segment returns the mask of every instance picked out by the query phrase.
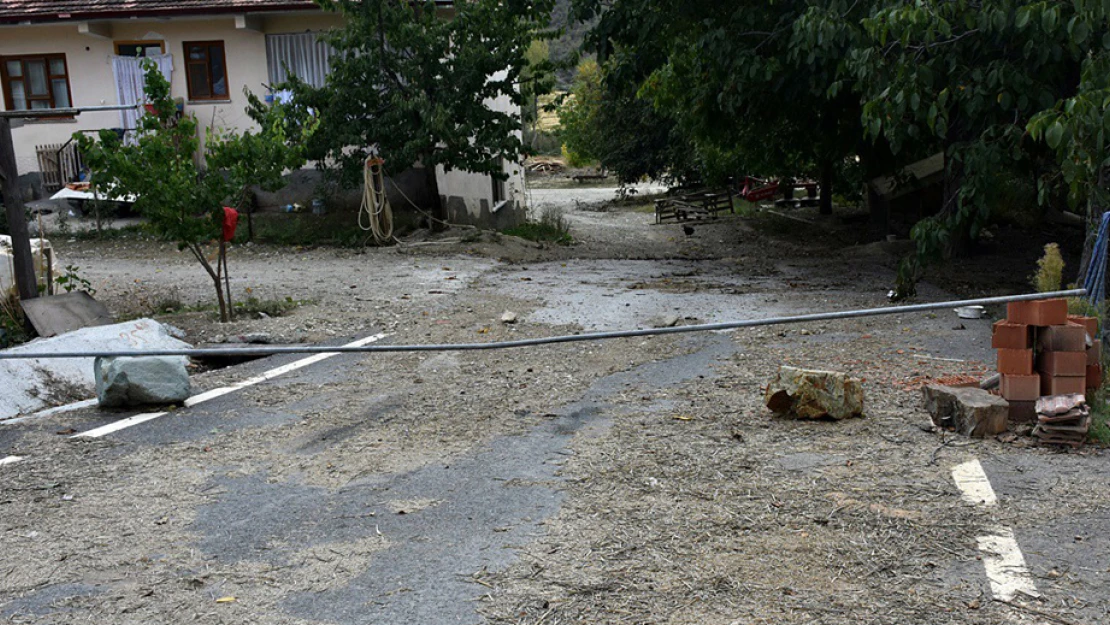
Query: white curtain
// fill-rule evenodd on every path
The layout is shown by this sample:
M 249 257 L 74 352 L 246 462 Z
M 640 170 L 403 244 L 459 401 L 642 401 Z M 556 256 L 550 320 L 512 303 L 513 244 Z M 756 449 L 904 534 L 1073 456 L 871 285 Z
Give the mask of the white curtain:
M 130 56 L 111 56 L 112 66 L 115 79 L 118 103 L 122 105 L 135 105 L 145 101 L 145 81 L 141 64 L 143 58 Z M 158 54 L 145 57 L 155 62 L 166 81 L 171 81 L 173 66 L 172 54 Z M 120 111 L 120 127 L 129 130 L 134 130 L 137 126 L 137 122 L 142 113 L 141 109 L 129 108 Z

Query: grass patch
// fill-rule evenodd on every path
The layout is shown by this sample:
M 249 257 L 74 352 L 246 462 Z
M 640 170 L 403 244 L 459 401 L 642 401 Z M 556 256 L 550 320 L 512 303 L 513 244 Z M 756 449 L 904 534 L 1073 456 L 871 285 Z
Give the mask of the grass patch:
M 538 242 L 550 242 L 562 245 L 569 245 L 574 242 L 569 232 L 569 227 L 560 209 L 548 208 L 538 222 L 529 222 L 501 231 L 504 234 Z
M 26 332 L 22 310 L 15 295 L 4 293 L 0 295 L 0 349 L 24 343 L 32 338 Z
M 1110 395 L 1108 388 L 1105 384 L 1088 398 L 1088 405 L 1091 411 L 1091 424 L 1088 436 L 1090 441 L 1101 446 L 1110 446 L 1110 408 L 1107 404 L 1107 400 Z
M 574 240 L 568 232 L 550 224 L 542 223 L 526 223 L 512 228 L 502 230 L 503 234 L 522 238 L 538 242 L 551 242 L 563 245 L 570 245 Z
M 133 240 L 154 239 L 144 228 L 142 224 L 132 224 L 118 228 L 104 228 L 99 231 L 93 228 L 88 229 L 72 230 L 65 235 L 74 240 L 79 241 Z
M 299 246 L 306 247 L 321 245 L 354 248 L 363 247 L 372 241 L 372 234 L 357 227 L 355 215 L 337 213 L 324 215 L 304 214 L 253 214 L 254 228 L 254 242 L 289 247 Z M 245 217 L 240 219 L 234 242 L 238 244 L 246 243 L 248 239 L 248 227 Z
M 309 302 L 287 297 L 281 300 L 273 299 L 264 300 L 252 296 L 244 300 L 234 302 L 234 316 L 264 316 L 274 317 L 281 316 L 298 307 Z

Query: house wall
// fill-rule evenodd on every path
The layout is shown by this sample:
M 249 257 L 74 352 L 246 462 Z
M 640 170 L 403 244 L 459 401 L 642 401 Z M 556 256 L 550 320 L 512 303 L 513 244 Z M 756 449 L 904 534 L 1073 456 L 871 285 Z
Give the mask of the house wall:
M 183 62 L 185 41 L 224 40 L 229 86 L 229 100 L 214 102 L 186 102 L 186 113 L 195 115 L 200 123 L 200 134 L 209 126 L 242 130 L 255 126 L 245 113 L 244 87 L 258 94 L 264 94 L 267 71 L 265 32 L 277 33 L 324 29 L 341 24 L 336 15 L 321 14 L 268 16 L 258 21 L 263 32 L 236 28 L 234 15 L 199 19 L 135 20 L 94 23 L 108 38 L 79 34 L 76 24 L 50 25 L 24 25 L 0 27 L 0 55 L 47 53 L 65 53 L 73 105 L 79 107 L 118 104 L 110 58 L 115 53 L 114 41 L 163 39 L 166 51 L 175 57 L 170 90 L 174 96 L 187 98 L 188 92 Z M 86 112 L 71 120 L 29 121 L 12 132 L 20 174 L 39 170 L 34 146 L 50 143 L 63 143 L 76 131 L 120 127 L 119 112 Z
M 164 40 L 165 50 L 175 58 L 170 93 L 186 99 L 185 113 L 197 116 L 201 140 L 207 127 L 242 130 L 256 127 L 245 111 L 244 87 L 261 96 L 268 78 L 265 34 L 272 34 L 326 30 L 343 24 L 337 15 L 321 12 L 299 12 L 249 17 L 246 25 L 254 29 L 237 29 L 235 15 L 192 18 L 121 20 L 90 23 L 90 28 L 101 36 L 79 34 L 77 23 L 0 26 L 0 56 L 26 54 L 65 53 L 73 106 L 82 107 L 118 104 L 110 59 L 116 41 Z M 494 212 L 492 184 L 488 176 L 456 171 L 438 173 L 440 192 L 447 204 L 451 222 L 501 227 L 517 224 L 524 219 L 524 169 L 517 163 L 505 163 L 505 172 L 511 175 L 504 185 L 507 204 Z M 71 120 L 28 121 L 12 131 L 20 176 L 36 185 L 39 166 L 35 149 L 39 145 L 65 142 L 77 131 L 120 127 L 121 123 L 118 111 L 84 113 Z M 189 100 L 184 62 L 184 41 L 223 40 L 229 85 L 229 99 L 217 102 Z M 488 103 L 495 110 L 520 112 L 506 97 Z M 0 110 L 6 105 L 0 96 Z
M 493 186 L 490 176 L 455 170 L 446 173 L 441 166 L 437 170 L 437 176 L 440 186 L 440 192 L 445 202 L 450 222 L 501 228 L 516 226 L 528 220 L 524 169 L 521 163 L 506 161 L 501 170 L 509 176 L 503 183 L 505 203 L 499 206 L 493 202 Z M 521 111 L 506 95 L 485 102 L 491 110 L 515 113 L 519 117 Z M 513 133 L 519 140 L 522 136 L 522 131 L 518 130 Z M 504 79 L 503 74 L 493 78 Z

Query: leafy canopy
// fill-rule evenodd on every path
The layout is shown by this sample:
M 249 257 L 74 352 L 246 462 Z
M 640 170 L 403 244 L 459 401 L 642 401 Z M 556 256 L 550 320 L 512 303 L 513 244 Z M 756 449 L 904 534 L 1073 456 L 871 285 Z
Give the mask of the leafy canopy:
M 823 163 L 860 156 L 869 177 L 896 171 L 905 163 L 942 151 L 946 157 L 944 204 L 938 214 L 913 229 L 920 253 L 902 269 L 907 295 L 923 264 L 976 237 L 998 199 L 1001 179 L 1038 179 L 1040 201 L 1047 204 L 1063 186 L 1074 207 L 1086 202 L 1088 215 L 1100 214 L 1106 207 L 1107 132 L 1110 128 L 1110 2 L 1103 0 L 955 0 L 944 2 L 889 0 L 745 0 L 724 4 L 703 0 L 575 0 L 578 17 L 598 20 L 588 37 L 588 45 L 609 61 L 602 63 L 606 83 L 634 84 L 638 97 L 650 101 L 657 112 L 677 126 L 701 155 L 718 151 L 738 173 L 802 174 Z
M 371 151 L 380 154 L 394 173 L 420 162 L 426 166 L 486 173 L 503 179 L 502 159 L 516 159 L 524 149 L 521 137 L 522 123 L 518 113 L 491 109 L 491 103 L 524 107 L 530 94 L 521 86 L 527 72 L 530 85 L 542 85 L 539 79 L 547 63 L 529 64 L 525 57 L 534 40 L 545 37 L 544 30 L 554 0 L 475 0 L 457 3 L 445 13 L 433 1 L 399 2 L 392 0 L 317 0 L 323 8 L 343 15 L 345 25 L 328 35 L 327 42 L 337 51 L 326 85 L 316 89 L 294 78 L 291 82 L 296 106 L 317 111 L 321 124 L 309 144 L 309 156 L 338 164 L 347 183 L 360 183 L 363 161 Z

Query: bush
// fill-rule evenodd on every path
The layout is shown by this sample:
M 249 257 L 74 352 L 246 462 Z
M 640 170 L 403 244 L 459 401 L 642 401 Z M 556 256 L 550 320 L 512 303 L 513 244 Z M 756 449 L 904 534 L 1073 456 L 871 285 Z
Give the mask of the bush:
M 551 242 L 563 245 L 569 245 L 574 242 L 569 232 L 569 227 L 560 210 L 554 209 L 548 209 L 538 222 L 528 222 L 515 227 L 503 230 L 503 234 L 514 236 L 538 242 Z
M 1038 269 L 1031 279 L 1032 286 L 1040 293 L 1056 291 L 1061 290 L 1063 272 L 1065 264 L 1056 243 L 1050 243 L 1044 246 L 1044 255 L 1037 261 Z

